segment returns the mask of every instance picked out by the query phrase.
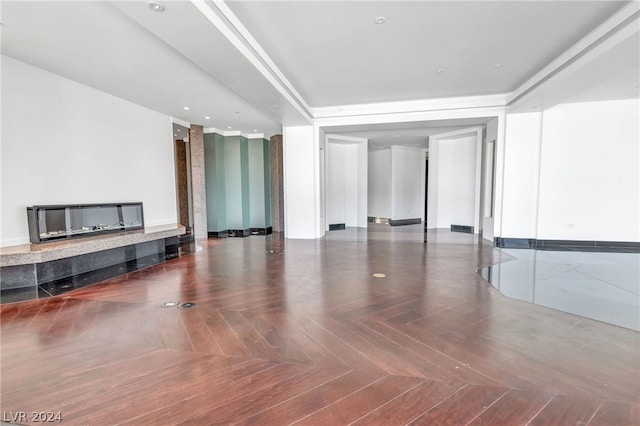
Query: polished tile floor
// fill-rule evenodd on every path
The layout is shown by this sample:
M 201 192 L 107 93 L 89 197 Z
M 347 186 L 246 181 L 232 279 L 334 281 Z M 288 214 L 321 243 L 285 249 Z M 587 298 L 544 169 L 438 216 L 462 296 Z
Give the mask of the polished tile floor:
M 558 251 L 541 251 L 522 249 L 501 249 L 502 252 L 513 258 L 497 265 L 484 268 L 479 273 L 506 296 L 628 328 L 640 331 L 640 253 L 605 253 Z

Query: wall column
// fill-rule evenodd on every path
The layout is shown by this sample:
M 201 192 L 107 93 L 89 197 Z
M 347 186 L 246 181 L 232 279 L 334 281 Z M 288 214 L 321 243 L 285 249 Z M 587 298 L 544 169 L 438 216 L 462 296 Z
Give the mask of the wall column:
M 283 139 L 282 135 L 275 135 L 270 138 L 269 151 L 269 158 L 271 185 L 271 219 L 273 232 L 284 232 L 284 193 L 283 170 Z
M 196 240 L 208 238 L 207 225 L 206 185 L 205 182 L 205 160 L 203 126 L 199 125 L 191 125 L 189 134 L 191 161 L 191 169 L 193 201 L 193 235 Z
M 175 140 L 176 163 L 177 173 L 177 186 L 178 208 L 179 223 L 186 226 L 188 235 L 191 231 L 191 227 L 189 210 L 188 193 L 189 189 L 188 185 L 187 152 L 186 143 L 182 140 Z

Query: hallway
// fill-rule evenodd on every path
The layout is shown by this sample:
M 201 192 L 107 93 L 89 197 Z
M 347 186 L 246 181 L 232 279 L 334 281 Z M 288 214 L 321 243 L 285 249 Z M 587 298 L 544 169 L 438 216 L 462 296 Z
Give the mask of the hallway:
M 199 424 L 232 423 L 273 425 L 286 424 L 505 424 L 586 424 L 624 425 L 640 423 L 640 336 L 638 332 L 508 298 L 496 291 L 475 271 L 510 257 L 484 244 L 417 244 L 383 241 L 283 240 L 261 237 L 206 240 L 204 250 L 122 277 L 47 299 L 1 305 L 2 405 L 4 413 L 59 411 L 65 424 Z M 196 303 L 192 308 L 162 308 L 163 302 Z

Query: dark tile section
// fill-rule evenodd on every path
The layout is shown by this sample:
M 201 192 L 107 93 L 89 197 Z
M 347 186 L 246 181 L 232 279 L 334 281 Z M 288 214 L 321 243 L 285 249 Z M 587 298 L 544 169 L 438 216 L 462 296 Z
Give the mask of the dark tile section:
M 17 265 L 0 268 L 0 289 L 4 290 L 9 289 L 34 286 L 37 284 L 36 268 L 34 264 L 30 264 L 26 265 Z
M 7 303 L 57 295 L 72 290 L 159 264 L 183 254 L 194 252 L 190 247 L 191 243 L 179 243 L 178 237 L 170 237 L 163 240 L 152 241 L 94 253 L 42 263 L 2 268 L 0 279 L 1 288 L 0 295 L 0 303 Z M 32 280 L 28 286 L 24 285 L 27 275 Z
M 229 231 L 227 230 L 223 230 L 225 231 L 209 231 L 208 234 L 208 238 L 225 238 L 229 237 Z
M 251 230 L 249 227 L 248 229 L 232 230 L 228 230 L 229 236 L 230 237 L 247 237 L 251 235 Z
M 474 232 L 474 226 L 461 225 L 457 225 L 451 224 L 450 227 L 450 231 L 452 232 L 456 232 L 473 234 Z
M 194 235 L 189 233 L 187 234 L 186 234 L 178 236 L 180 244 L 181 243 L 187 242 L 191 242 L 195 241 Z
M 340 223 L 338 224 L 329 224 L 329 231 L 344 230 L 346 229 L 346 227 L 345 223 Z
M 42 291 L 39 288 L 34 286 L 35 287 L 29 287 L 0 290 L 0 304 L 11 303 L 26 301 L 36 299 L 42 297 L 50 297 L 46 293 L 41 296 L 38 293 Z
M 263 235 L 261 236 L 267 235 L 271 235 L 273 231 L 272 232 L 272 227 L 268 227 L 266 228 L 252 228 L 250 229 L 251 235 Z
M 421 224 L 422 220 L 419 218 L 413 218 L 409 219 L 402 219 L 396 220 L 390 219 L 388 223 L 392 226 L 401 226 L 406 225 Z
M 173 237 L 165 238 L 164 243 L 165 247 L 165 259 L 167 260 L 179 257 L 180 240 L 178 236 Z
M 601 252 L 626 253 L 640 253 L 640 242 L 593 241 L 583 240 L 543 240 L 516 238 L 504 238 L 496 237 L 494 240 L 494 246 L 502 248 L 531 249 L 553 251 Z
M 54 296 L 58 295 L 112 278 L 132 272 L 147 268 L 164 262 L 165 258 L 160 254 L 155 254 L 123 263 L 65 278 L 53 281 L 39 286 L 40 290 L 45 292 L 50 296 Z
M 272 228 L 271 227 L 267 228 L 251 228 L 243 229 L 235 230 L 237 229 L 232 229 L 221 231 L 208 231 L 208 238 L 214 238 L 247 237 L 253 235 L 267 235 L 272 233 Z

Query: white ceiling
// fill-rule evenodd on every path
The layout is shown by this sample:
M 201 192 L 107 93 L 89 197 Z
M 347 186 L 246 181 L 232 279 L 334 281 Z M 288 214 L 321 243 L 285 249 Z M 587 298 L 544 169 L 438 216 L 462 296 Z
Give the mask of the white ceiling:
M 617 1 L 342 1 L 295 1 L 251 2 L 236 1 L 227 3 L 233 11 L 306 100 L 315 107 L 360 103 L 381 102 L 503 93 L 512 91 L 625 4 Z M 386 22 L 380 26 L 374 23 L 375 17 L 386 17 Z
M 279 134 L 282 125 L 305 125 L 314 108 L 382 102 L 507 93 L 514 90 L 629 2 L 616 1 L 235 1 L 211 3 L 207 0 L 163 1 L 167 9 L 161 13 L 151 11 L 144 0 L 116 1 L 1 1 L 2 53 L 168 115 L 183 122 L 247 133 Z M 549 105 L 561 99 L 581 100 L 638 96 L 638 33 L 564 79 L 548 85 L 554 89 L 524 96 L 519 108 Z M 370 138 L 374 147 L 397 142 L 418 146 L 430 134 L 485 122 L 487 118 L 455 121 L 333 128 L 345 134 Z M 387 19 L 382 26 L 372 22 L 381 15 Z M 265 51 L 259 62 L 252 53 Z

